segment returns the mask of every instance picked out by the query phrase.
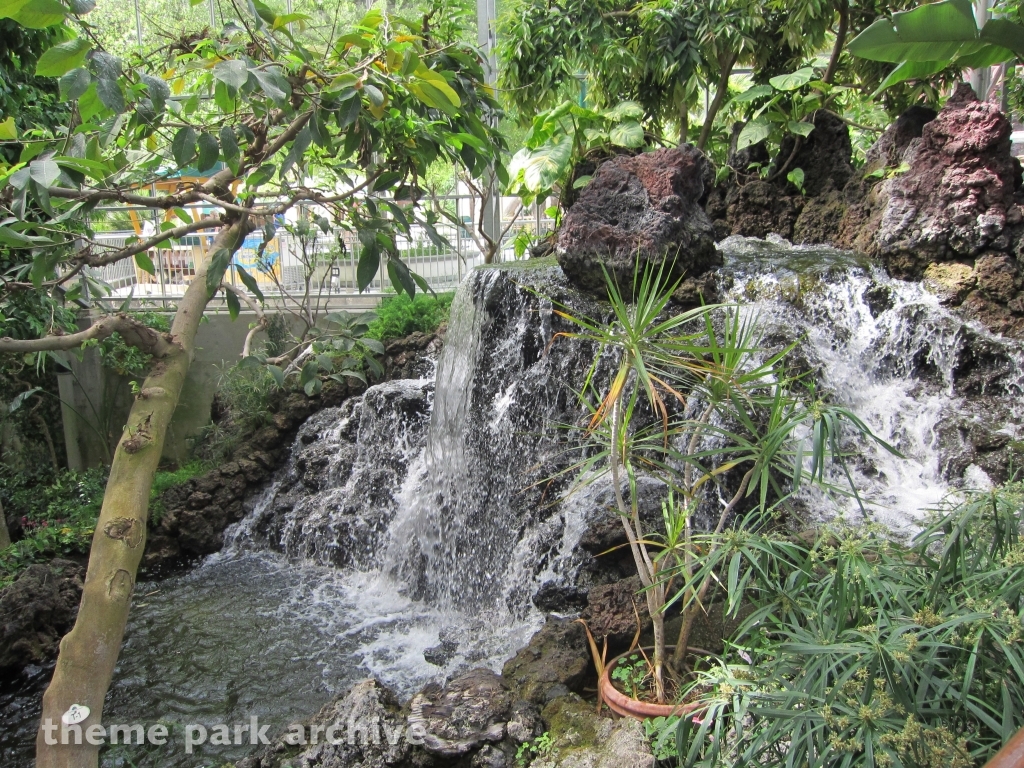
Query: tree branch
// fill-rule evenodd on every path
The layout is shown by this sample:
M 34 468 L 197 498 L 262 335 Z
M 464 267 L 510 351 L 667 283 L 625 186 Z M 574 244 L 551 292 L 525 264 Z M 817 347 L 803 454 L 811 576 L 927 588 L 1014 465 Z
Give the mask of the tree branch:
M 164 334 L 125 314 L 119 314 L 104 317 L 82 332 L 64 335 L 50 335 L 36 339 L 17 340 L 9 337 L 0 339 L 0 352 L 21 354 L 45 351 L 66 351 L 78 348 L 84 343 L 93 339 L 102 340 L 116 332 L 130 345 L 156 357 L 162 357 L 177 349 L 176 345 Z
M 146 240 L 137 242 L 130 246 L 104 255 L 93 257 L 84 256 L 80 258 L 91 266 L 102 266 L 116 262 L 148 250 L 169 239 L 176 239 L 199 230 L 222 226 L 224 222 L 221 217 L 207 217 L 174 228 L 155 235 Z

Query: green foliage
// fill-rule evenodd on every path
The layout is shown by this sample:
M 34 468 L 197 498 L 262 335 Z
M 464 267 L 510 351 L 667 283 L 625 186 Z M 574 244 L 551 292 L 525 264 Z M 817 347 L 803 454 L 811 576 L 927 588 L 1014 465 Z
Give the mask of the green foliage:
M 149 514 L 148 523 L 150 527 L 157 525 L 165 510 L 160 497 L 163 493 L 172 488 L 181 485 L 211 469 L 211 462 L 194 459 L 174 470 L 158 470 L 154 476 L 150 494 Z
M 951 67 L 959 70 L 992 66 L 1024 56 L 1024 27 L 1008 19 L 999 18 L 991 19 L 979 30 L 970 0 L 944 0 L 892 15 L 891 19 L 879 19 L 849 43 L 848 50 L 855 56 L 877 61 L 899 63 L 879 87 L 879 91 L 909 79 L 925 79 Z
M 115 332 L 97 344 L 102 365 L 123 376 L 138 379 L 145 375 L 152 360 L 152 356 L 125 342 L 119 333 Z M 164 313 L 142 311 L 127 313 L 132 317 L 146 325 L 161 332 L 168 332 L 171 324 Z
M 549 733 L 546 732 L 532 740 L 522 743 L 518 748 L 516 754 L 516 765 L 520 768 L 525 768 L 531 764 L 535 759 L 543 758 L 550 754 L 553 748 L 553 741 Z
M 844 434 L 864 435 L 895 454 L 895 449 L 876 438 L 855 414 L 818 396 L 813 386 L 788 374 L 785 362 L 794 345 L 773 354 L 762 348 L 758 318 L 729 306 L 704 306 L 681 313 L 670 310 L 669 302 L 677 285 L 667 278 L 664 266 L 635 272 L 632 286 L 620 286 L 606 273 L 611 322 L 560 313 L 580 330 L 562 335 L 591 343 L 597 350 L 580 395 L 591 414 L 588 430 L 593 450 L 569 471 L 578 472 L 579 483 L 591 483 L 608 472 L 656 633 L 652 673 L 658 702 L 667 700 L 661 671 L 665 662 L 664 638 L 658 630 L 669 606 L 676 605 L 685 613 L 674 662 L 681 667 L 692 624 L 712 585 L 723 577 L 714 567 L 696 568 L 699 553 L 714 554 L 721 544 L 700 542 L 693 521 L 704 501 L 711 501 L 716 514 L 711 523 L 714 531 L 754 529 L 766 522 L 802 483 L 815 484 L 835 492 L 856 494 L 856 489 L 832 485 L 825 470 L 830 463 L 845 467 L 846 456 L 841 447 Z M 640 517 L 636 480 L 643 475 L 657 477 L 670 489 L 663 506 L 663 530 L 649 532 Z M 596 372 L 609 357 L 617 361 L 606 385 Z M 674 585 L 671 575 L 679 572 L 683 586 Z M 742 503 L 750 512 L 734 517 Z
M 897 766 L 965 768 L 983 764 L 1024 724 L 1024 547 L 1019 536 L 1024 518 L 1024 486 L 1017 483 L 948 502 L 907 548 L 894 543 L 884 532 L 839 527 L 820 531 L 814 539 L 792 538 L 771 530 L 730 534 L 711 554 L 701 557 L 700 568 L 729 574 L 721 581 L 728 612 L 734 613 L 744 601 L 751 612 L 728 643 L 726 655 L 711 670 L 698 673 L 694 686 L 706 708 L 678 724 L 678 751 L 683 765 L 760 764 L 811 764 L 823 766 Z M 705 535 L 700 542 L 705 553 L 712 538 Z
M 376 311 L 376 319 L 369 324 L 367 336 L 383 343 L 407 336 L 414 332 L 431 333 L 437 330 L 439 326 L 448 321 L 449 313 L 454 296 L 452 291 L 433 296 L 422 294 L 411 300 L 406 296 L 384 298 Z
M 648 143 L 648 138 L 639 121 L 643 114 L 642 108 L 635 102 L 622 102 L 609 109 L 599 112 L 582 107 L 571 101 L 566 101 L 554 109 L 537 115 L 524 139 L 524 145 L 511 160 L 509 167 L 509 192 L 522 198 L 527 206 L 537 199 L 547 198 L 556 187 L 565 191 L 572 171 L 589 153 L 606 154 L 619 148 L 637 150 Z M 586 177 L 574 181 L 575 187 L 583 186 L 590 178 Z
M 622 692 L 634 699 L 639 699 L 643 696 L 649 695 L 650 671 L 650 666 L 647 660 L 639 653 L 633 653 L 619 660 L 611 671 L 610 678 Z
M 0 587 L 10 584 L 21 570 L 34 562 L 57 555 L 80 554 L 88 551 L 102 499 L 106 478 L 106 469 L 91 469 L 81 473 L 44 467 L 14 473 L 7 469 L 0 473 L 0 500 L 7 518 L 20 521 L 24 537 L 0 553 Z

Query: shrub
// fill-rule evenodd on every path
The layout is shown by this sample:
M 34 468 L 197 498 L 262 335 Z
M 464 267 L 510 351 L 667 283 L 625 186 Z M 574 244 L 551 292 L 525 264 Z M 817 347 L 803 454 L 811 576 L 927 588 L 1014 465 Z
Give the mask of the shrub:
M 9 584 L 23 568 L 35 561 L 59 555 L 87 552 L 98 516 L 106 482 L 107 468 L 95 468 L 80 472 L 44 468 L 34 472 L 6 472 L 0 475 L 0 494 L 7 517 L 20 521 L 22 538 L 0 553 L 0 588 Z
M 447 322 L 454 293 L 449 292 L 435 295 L 419 294 L 412 300 L 405 294 L 383 299 L 376 312 L 378 318 L 370 323 L 367 336 L 382 342 L 404 337 L 414 332 L 430 333 L 436 331 L 441 324 Z
M 730 564 L 725 592 L 728 609 L 736 611 L 742 597 L 753 611 L 734 635 L 722 660 L 697 675 L 694 684 L 705 709 L 677 723 L 677 746 L 681 765 L 783 765 L 960 768 L 984 764 L 1024 723 L 1024 544 L 1019 540 L 1024 508 L 1024 485 L 1014 484 L 948 504 L 908 548 L 891 542 L 884 533 L 864 528 L 826 530 L 811 543 L 775 534 L 738 533 L 731 536 L 715 557 Z

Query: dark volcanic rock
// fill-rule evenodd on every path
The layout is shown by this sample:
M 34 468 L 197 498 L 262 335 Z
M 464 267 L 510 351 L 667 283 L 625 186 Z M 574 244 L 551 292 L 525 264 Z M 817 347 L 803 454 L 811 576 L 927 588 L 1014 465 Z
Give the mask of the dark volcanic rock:
M 60 639 L 72 628 L 77 614 L 83 586 L 84 568 L 68 560 L 54 559 L 50 563 L 30 565 L 14 583 L 0 594 L 0 676 L 13 676 L 29 664 L 37 664 L 55 656 Z
M 569 692 L 582 692 L 584 684 L 594 675 L 585 632 L 581 624 L 570 620 L 549 617 L 544 627 L 531 638 L 529 644 L 504 665 L 502 673 L 507 684 L 519 698 L 540 705 Z
M 800 194 L 788 194 L 777 185 L 758 179 L 741 185 L 730 186 L 725 195 L 727 228 L 729 233 L 751 237 L 765 237 L 770 233 L 776 233 L 787 239 L 792 239 L 794 226 L 805 202 Z
M 986 250 L 1011 251 L 1007 222 L 1020 178 L 1020 167 L 1010 153 L 1011 123 L 993 104 L 979 102 L 968 84 L 962 82 L 936 118 L 924 126 L 920 141 L 909 155 L 909 170 L 884 183 L 887 199 L 878 230 L 874 238 L 872 252 L 882 258 L 896 276 L 920 277 L 927 263 L 966 257 L 976 257 Z
M 641 631 L 650 627 L 651 621 L 644 596 L 637 593 L 643 588 L 638 575 L 614 583 L 593 587 L 588 594 L 588 606 L 582 614 L 598 644 L 607 639 L 611 654 L 627 650 L 638 629 L 637 617 L 639 617 Z
M 815 127 L 807 137 L 799 137 L 789 134 L 782 142 L 776 163 L 784 163 L 792 156 L 785 171 L 801 168 L 804 174 L 803 189 L 806 195 L 815 197 L 831 190 L 841 190 L 853 176 L 852 146 L 847 125 L 836 115 L 826 110 L 817 110 L 811 121 Z
M 679 149 L 663 149 L 633 157 L 619 157 L 602 164 L 567 214 L 560 232 L 556 256 L 568 279 L 580 287 L 604 296 L 606 287 L 601 264 L 620 286 L 631 286 L 634 274 L 648 265 L 669 264 L 672 278 L 697 277 L 721 264 L 721 257 L 714 246 L 712 225 L 699 203 L 709 189 L 710 164 L 699 150 L 686 146 Z

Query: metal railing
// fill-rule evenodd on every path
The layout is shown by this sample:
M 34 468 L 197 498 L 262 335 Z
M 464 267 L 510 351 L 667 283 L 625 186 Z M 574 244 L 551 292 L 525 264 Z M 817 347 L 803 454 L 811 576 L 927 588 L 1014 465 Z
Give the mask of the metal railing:
M 239 266 L 255 279 L 269 306 L 298 304 L 307 290 L 338 306 L 376 304 L 380 297 L 392 294 L 385 256 L 369 285 L 360 293 L 357 272 L 362 246 L 356 233 L 339 228 L 327 234 L 320 232 L 314 237 L 300 238 L 279 226 L 273 239 L 264 246 L 262 229 L 249 234 L 236 254 L 224 279 L 235 287 L 246 290 L 238 273 Z M 91 301 L 109 307 L 122 304 L 130 297 L 130 307 L 171 308 L 184 293 L 200 265 L 209 258 L 213 232 L 197 232 L 146 252 L 155 272 L 151 274 L 132 258 L 89 270 L 89 275 L 109 287 L 110 296 L 90 296 Z M 435 291 L 453 290 L 471 270 L 485 260 L 471 233 L 479 201 L 464 194 L 436 198 L 463 226 L 441 218 L 434 230 L 451 245 L 447 248 L 434 243 L 423 226 L 414 223 L 409 234 L 399 234 L 395 243 L 401 259 Z M 96 208 L 90 221 L 96 244 L 119 248 L 136 238 L 153 236 L 160 224 L 151 210 L 126 206 Z M 505 233 L 496 260 L 516 260 L 514 240 L 525 231 L 534 239 L 552 231 L 555 222 L 541 211 L 541 202 L 529 208 L 520 207 L 517 198 L 503 197 L 500 204 L 501 222 L 495 228 Z M 214 213 L 208 206 L 191 205 L 187 213 L 195 218 Z M 215 311 L 223 302 L 222 298 L 211 303 Z

